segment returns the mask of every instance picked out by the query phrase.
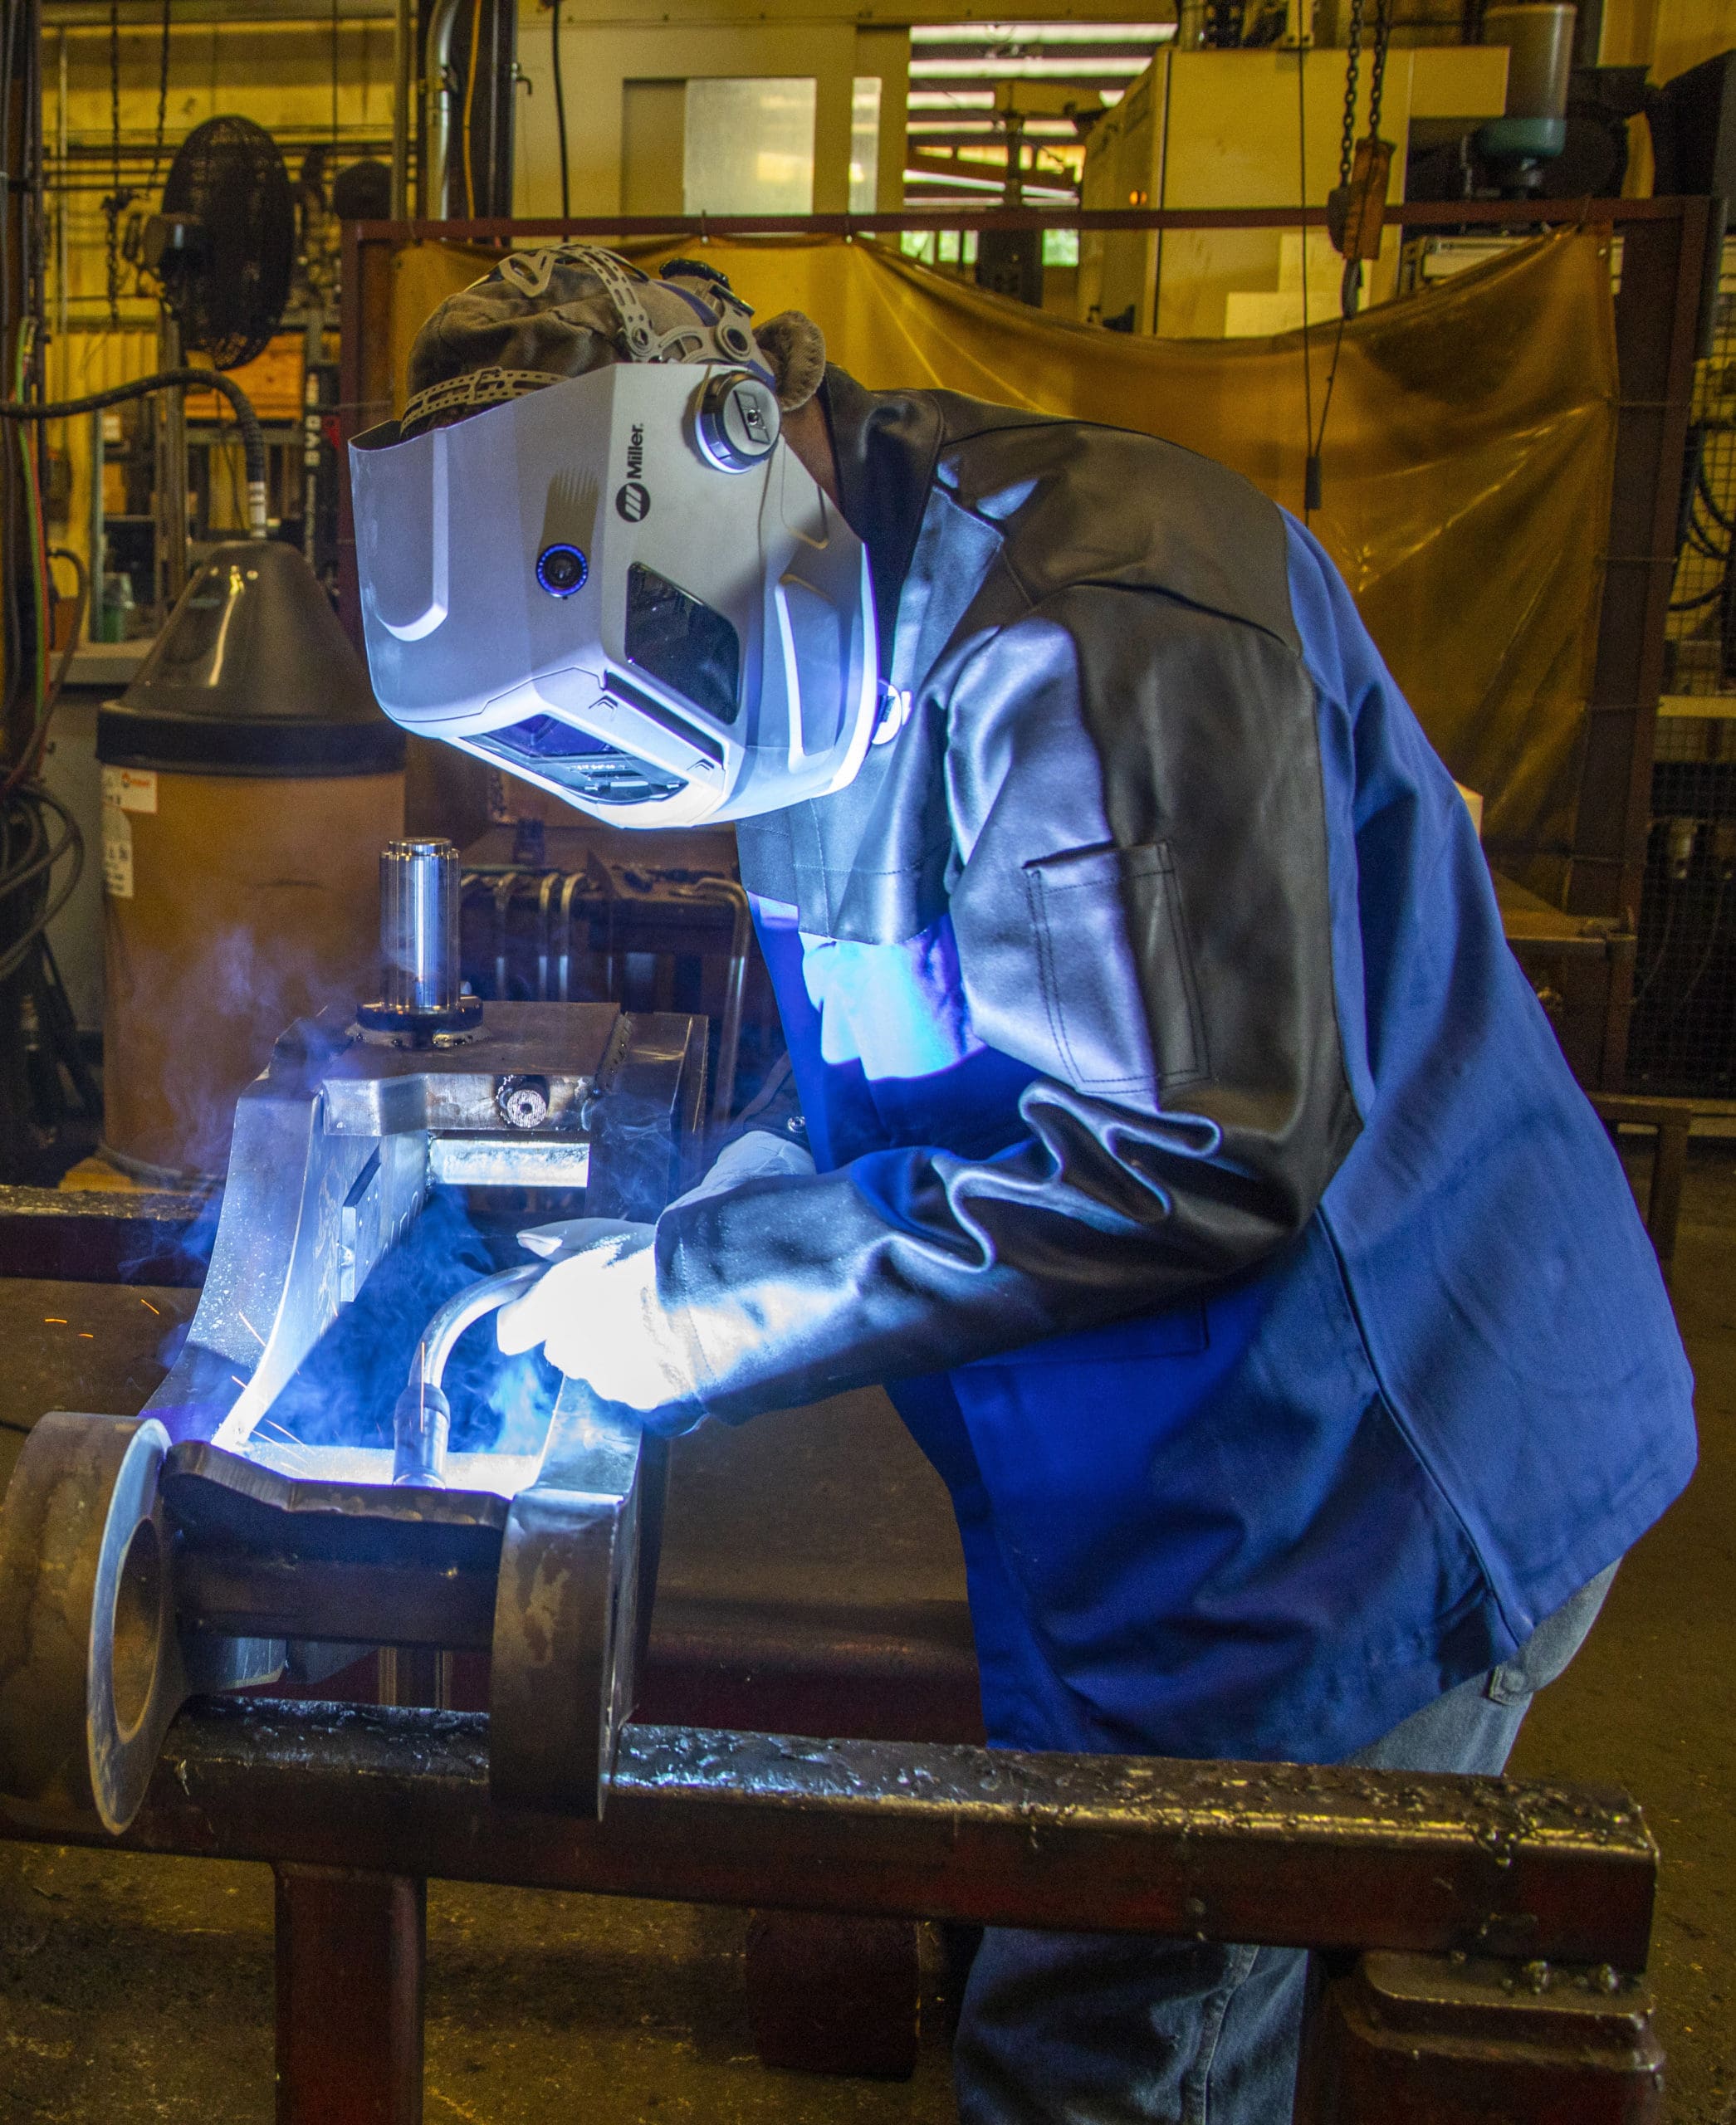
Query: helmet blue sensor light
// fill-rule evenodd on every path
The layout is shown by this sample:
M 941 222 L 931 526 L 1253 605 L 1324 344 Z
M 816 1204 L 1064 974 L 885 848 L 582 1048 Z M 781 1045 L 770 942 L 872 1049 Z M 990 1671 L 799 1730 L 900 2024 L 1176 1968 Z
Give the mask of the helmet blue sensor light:
M 535 567 L 538 582 L 545 592 L 556 598 L 570 597 L 584 586 L 589 574 L 589 563 L 584 552 L 571 544 L 556 542 L 545 547 L 539 555 Z

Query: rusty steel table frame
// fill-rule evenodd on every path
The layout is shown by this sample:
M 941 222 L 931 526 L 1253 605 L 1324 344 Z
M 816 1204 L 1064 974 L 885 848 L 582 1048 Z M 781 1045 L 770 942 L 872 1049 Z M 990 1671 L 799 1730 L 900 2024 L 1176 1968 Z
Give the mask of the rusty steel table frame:
M 213 1698 L 195 1702 L 175 1722 L 144 1806 L 117 1849 L 270 1863 L 278 1877 L 278 2114 L 281 2125 L 413 2125 L 420 2116 L 424 1889 L 429 1877 L 705 1903 L 1261 1942 L 1360 1955 L 1313 2014 L 1301 2108 L 1310 2125 L 1372 2125 L 1401 2115 L 1460 2125 L 1499 2113 L 1513 2125 L 1657 2118 L 1662 2079 L 1645 1979 L 1657 1854 L 1636 1806 L 1624 1795 L 1514 1781 L 1310 1767 L 1015 1754 L 959 1746 L 820 1741 L 695 1728 L 628 1727 L 602 1824 L 497 1809 L 488 1795 L 487 1721 L 482 1715 Z M 0 1834 L 27 1840 L 39 1833 L 14 1812 Z
M 1650 1130 L 1654 1136 L 1653 1160 L 1646 1210 L 1646 1223 L 1666 1286 L 1671 1282 L 1689 1141 L 1695 1112 L 1694 1101 L 1622 1094 L 1593 1093 L 1592 1107 L 1613 1133 L 1624 1125 Z

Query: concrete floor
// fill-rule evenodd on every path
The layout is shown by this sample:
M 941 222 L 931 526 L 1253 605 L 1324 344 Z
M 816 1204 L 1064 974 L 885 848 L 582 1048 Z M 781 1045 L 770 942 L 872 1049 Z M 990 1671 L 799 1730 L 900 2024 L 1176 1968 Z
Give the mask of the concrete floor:
M 1653 1967 L 1670 2059 L 1672 2125 L 1729 2125 L 1736 2118 L 1736 1840 L 1728 1796 L 1736 1673 L 1736 1161 L 1727 1155 L 1691 1168 L 1677 1260 L 1676 1302 L 1699 1379 L 1704 1458 L 1696 1485 L 1623 1568 L 1598 1629 L 1568 1675 L 1541 1699 L 1521 1739 L 1516 1771 L 1625 1784 L 1643 1803 L 1665 1859 Z M 527 2125 L 581 2118 L 599 2125 L 697 2118 L 722 2125 L 940 2125 L 952 2118 L 939 1998 L 930 1986 L 921 2061 L 909 2083 L 829 2081 L 765 2072 L 755 2060 L 741 1991 L 746 1914 L 435 1884 L 430 1888 L 427 2113 L 430 2124 Z M 208 2120 L 263 2125 L 272 2114 L 271 1883 L 259 1869 L 0 1845 L 0 2125 Z M 957 1559 L 942 1497 L 878 1397 L 855 1397 L 749 1427 L 738 1448 L 754 1467 L 811 1469 L 839 1506 L 868 1512 L 877 1532 L 863 1547 L 868 1577 L 907 1598 L 942 1598 L 956 1589 Z M 27 1427 L 48 1406 L 130 1409 L 155 1382 L 154 1340 L 192 1305 L 192 1294 L 0 1283 L 0 1478 Z M 779 1560 L 790 1591 L 811 1571 L 836 1570 L 817 1517 L 785 1510 L 775 1531 L 746 1516 L 746 1483 L 721 1518 L 704 1484 L 677 1484 L 676 1512 L 688 1514 L 695 1555 Z M 848 1497 L 872 1469 L 877 1495 Z

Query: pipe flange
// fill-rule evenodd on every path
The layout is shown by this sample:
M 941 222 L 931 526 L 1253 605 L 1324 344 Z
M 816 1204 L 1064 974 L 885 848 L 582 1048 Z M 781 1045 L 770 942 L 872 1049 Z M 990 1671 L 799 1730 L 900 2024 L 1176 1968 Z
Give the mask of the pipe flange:
M 436 1009 L 419 1010 L 377 1000 L 357 1005 L 356 1021 L 365 1032 L 390 1034 L 412 1045 L 427 1046 L 438 1036 L 462 1034 L 480 1028 L 483 1008 L 481 999 L 463 995 L 451 1006 Z

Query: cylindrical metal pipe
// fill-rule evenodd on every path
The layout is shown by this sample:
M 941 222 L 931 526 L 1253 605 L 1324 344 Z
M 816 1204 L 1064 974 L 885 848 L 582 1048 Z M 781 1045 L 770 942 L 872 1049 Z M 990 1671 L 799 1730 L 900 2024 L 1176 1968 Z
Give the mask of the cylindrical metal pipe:
M 458 924 L 460 873 L 457 851 L 448 839 L 401 839 L 388 843 L 380 855 L 380 954 L 384 1002 L 389 1009 L 418 1013 L 449 1012 L 457 1004 L 460 989 Z

